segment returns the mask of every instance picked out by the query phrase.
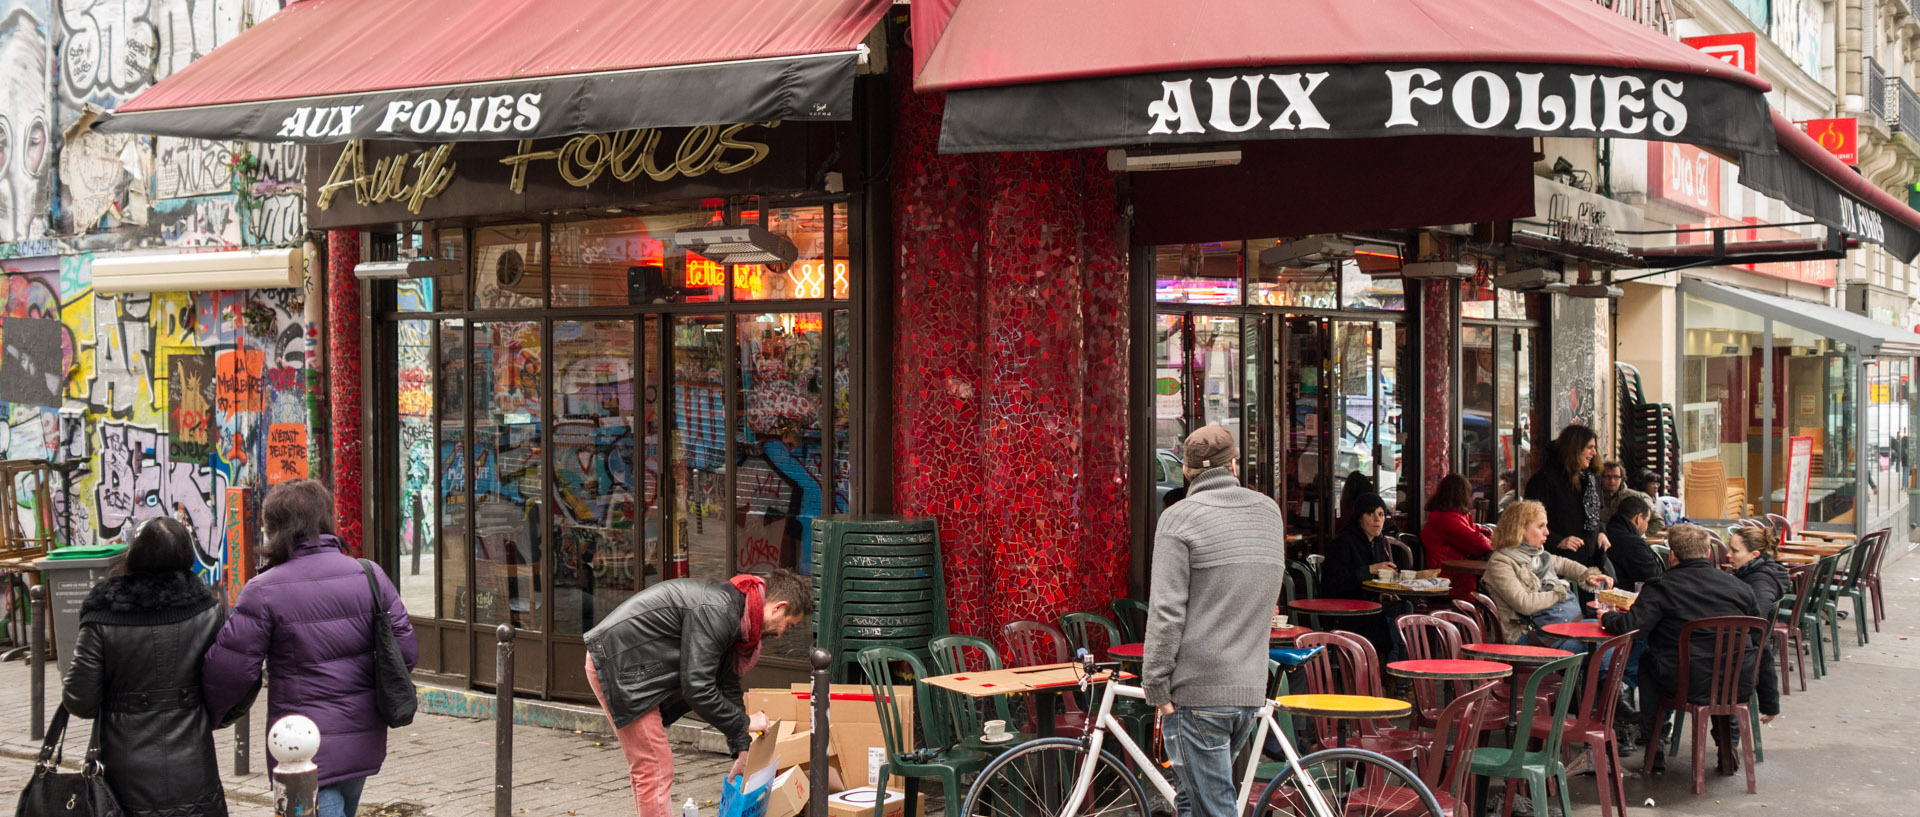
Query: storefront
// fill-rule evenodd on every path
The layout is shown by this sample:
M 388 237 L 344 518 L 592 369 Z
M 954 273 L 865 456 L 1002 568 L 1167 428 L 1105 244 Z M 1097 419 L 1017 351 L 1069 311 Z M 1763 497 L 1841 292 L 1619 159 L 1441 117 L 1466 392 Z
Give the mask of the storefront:
M 1706 521 L 1775 512 L 1817 527 L 1867 532 L 1906 524 L 1908 489 L 1914 484 L 1911 382 L 1914 356 L 1920 353 L 1920 337 L 1840 309 L 1690 278 L 1680 285 L 1684 354 L 1681 366 L 1680 444 L 1687 516 Z M 1805 453 L 1805 508 L 1798 507 L 1798 486 L 1789 502 L 1789 485 Z

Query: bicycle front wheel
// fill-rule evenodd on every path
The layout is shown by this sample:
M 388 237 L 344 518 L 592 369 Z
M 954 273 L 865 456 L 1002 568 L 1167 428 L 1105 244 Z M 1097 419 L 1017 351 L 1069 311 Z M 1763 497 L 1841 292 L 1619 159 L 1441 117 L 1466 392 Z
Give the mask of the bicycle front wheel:
M 1249 817 L 1444 817 L 1436 796 L 1411 770 L 1384 755 L 1357 749 L 1329 749 L 1302 757 L 1299 771 L 1289 766 L 1269 783 Z M 1328 811 L 1319 811 L 1308 790 L 1317 790 Z
M 1068 817 L 1062 814 L 1079 779 L 1090 746 L 1079 739 L 1052 738 L 1030 741 L 999 756 L 982 771 L 968 791 L 962 807 L 962 817 Z M 1132 772 L 1113 755 L 1103 750 L 1099 754 L 1079 807 L 1071 817 L 1150 817 L 1144 791 Z

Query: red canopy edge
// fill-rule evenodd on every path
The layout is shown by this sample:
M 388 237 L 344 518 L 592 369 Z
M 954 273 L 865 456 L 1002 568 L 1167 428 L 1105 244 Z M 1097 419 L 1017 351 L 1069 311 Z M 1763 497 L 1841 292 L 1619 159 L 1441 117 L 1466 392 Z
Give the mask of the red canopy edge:
M 1788 117 L 1777 110 L 1772 110 L 1771 115 L 1777 144 L 1792 156 L 1805 163 L 1844 191 L 1886 215 L 1916 230 L 1920 230 L 1920 214 L 1906 203 L 1874 185 L 1807 134 Z
M 920 91 L 953 90 L 1171 71 L 1244 66 L 1430 62 L 1562 64 L 1672 72 L 1728 80 L 1768 92 L 1770 84 L 1587 0 L 1195 0 L 1173 5 L 1157 0 L 1086 0 L 1070 3 L 1023 0 L 964 0 L 952 11 L 915 80 Z
M 725 3 L 708 0 L 568 0 L 561 2 L 530 0 L 303 0 L 290 5 L 116 108 L 120 114 L 150 111 L 649 68 L 843 52 L 855 50 L 890 5 L 889 0 L 731 0 Z

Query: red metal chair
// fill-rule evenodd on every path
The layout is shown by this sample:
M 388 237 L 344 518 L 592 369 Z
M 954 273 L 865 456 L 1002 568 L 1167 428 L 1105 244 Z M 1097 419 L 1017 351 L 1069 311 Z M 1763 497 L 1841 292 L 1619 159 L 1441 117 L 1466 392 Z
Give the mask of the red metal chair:
M 1484 632 L 1475 616 L 1457 610 L 1442 610 L 1430 614 L 1435 617 L 1452 624 L 1460 630 L 1462 643 L 1484 643 Z M 1470 603 L 1455 600 L 1456 607 L 1464 605 L 1469 608 L 1473 607 Z
M 1790 693 L 1790 672 L 1788 658 L 1798 670 L 1801 689 L 1807 690 L 1808 641 L 1801 627 L 1801 619 L 1805 614 L 1811 594 L 1809 586 L 1816 571 L 1809 564 L 1789 568 L 1793 595 L 1787 618 L 1772 622 L 1771 634 L 1777 647 L 1776 662 L 1781 678 L 1780 688 L 1783 694 Z
M 1510 643 L 1505 634 L 1496 603 L 1484 593 L 1476 592 L 1471 594 L 1468 601 L 1474 608 L 1471 612 L 1480 623 L 1488 643 Z
M 1602 817 L 1610 817 L 1613 807 L 1625 813 L 1624 775 L 1619 760 L 1618 741 L 1613 722 L 1628 659 L 1638 630 L 1608 639 L 1599 645 L 1584 674 L 1582 696 L 1565 723 L 1562 738 L 1565 743 L 1584 743 L 1588 747 L 1597 779 Z M 1552 715 L 1542 712 L 1530 727 L 1532 737 L 1545 740 L 1552 730 Z
M 1870 594 L 1875 632 L 1879 631 L 1879 623 L 1886 619 L 1881 586 L 1881 568 L 1890 538 L 1882 538 L 1869 558 L 1860 584 L 1864 591 Z
M 1003 653 L 1010 667 L 1024 667 L 1067 662 L 1071 660 L 1071 643 L 1060 629 L 1046 622 L 1016 619 L 1003 625 L 1000 638 L 1007 648 Z M 1054 718 L 1055 734 L 1066 734 L 1083 729 L 1087 716 L 1073 695 L 1062 695 L 1063 708 Z M 1027 720 L 1029 726 L 1036 725 L 1030 713 Z
M 1371 643 L 1359 636 L 1343 632 L 1315 632 L 1296 637 L 1295 646 L 1302 649 L 1320 646 L 1329 648 L 1303 666 L 1306 676 L 1307 692 L 1311 694 L 1345 694 L 1384 697 L 1377 663 Z M 1402 732 L 1389 734 L 1381 721 L 1359 720 L 1345 739 L 1345 747 L 1374 751 L 1404 763 L 1412 761 L 1417 743 Z M 1340 747 L 1340 718 L 1311 718 L 1320 749 Z
M 1446 660 L 1460 658 L 1460 632 L 1454 625 L 1435 616 L 1410 614 L 1401 616 L 1395 622 L 1408 657 L 1415 660 Z M 1450 683 L 1442 680 L 1415 679 L 1410 682 L 1413 693 L 1414 723 L 1421 728 L 1433 728 L 1446 704 Z
M 1483 718 L 1493 710 L 1502 708 L 1492 697 L 1493 690 L 1505 683 L 1497 681 L 1486 683 L 1457 697 L 1440 712 L 1429 741 L 1418 746 L 1418 775 L 1434 795 L 1446 817 L 1466 817 L 1471 811 L 1475 781 L 1470 767 L 1478 737 L 1484 729 Z M 1351 793 L 1346 806 L 1349 814 L 1384 815 L 1413 815 L 1426 813 L 1414 792 L 1404 787 L 1374 785 L 1360 788 Z
M 1770 628 L 1766 620 L 1745 616 L 1700 618 L 1685 624 L 1679 634 L 1679 678 L 1672 680 L 1677 689 L 1672 696 L 1660 698 L 1655 705 L 1654 722 L 1660 723 L 1665 712 L 1675 712 L 1674 737 L 1675 749 L 1685 717 L 1692 716 L 1694 720 L 1692 752 L 1694 794 L 1704 794 L 1705 744 L 1711 716 L 1726 716 L 1737 719 L 1732 723 L 1744 724 L 1752 720 L 1747 698 L 1739 693 L 1745 677 L 1749 651 L 1755 651 Z M 1707 704 L 1690 703 L 1691 656 L 1697 638 L 1713 645 Z M 1757 792 L 1752 728 L 1740 730 L 1741 759 L 1745 765 L 1748 793 Z M 1650 776 L 1657 752 L 1653 743 L 1647 751 L 1643 775 Z M 1752 657 L 1757 673 L 1757 654 Z

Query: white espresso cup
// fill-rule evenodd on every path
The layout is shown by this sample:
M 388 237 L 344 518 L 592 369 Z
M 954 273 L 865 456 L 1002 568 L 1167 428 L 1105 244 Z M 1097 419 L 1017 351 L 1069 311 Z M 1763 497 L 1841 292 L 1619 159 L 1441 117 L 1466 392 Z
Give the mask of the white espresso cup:
M 991 739 L 998 739 L 1006 735 L 1006 727 L 1007 725 L 1005 720 L 993 719 L 984 722 L 984 737 Z
M 1284 629 L 1290 627 L 1290 620 L 1288 615 L 1281 614 L 1272 616 L 1272 629 Z
M 1398 574 L 1400 582 L 1408 582 L 1416 580 L 1418 576 L 1418 571 L 1410 570 L 1400 570 Z
M 1384 583 L 1390 583 L 1394 581 L 1396 574 L 1395 570 L 1387 568 L 1381 568 L 1375 571 L 1375 577 L 1377 581 Z

